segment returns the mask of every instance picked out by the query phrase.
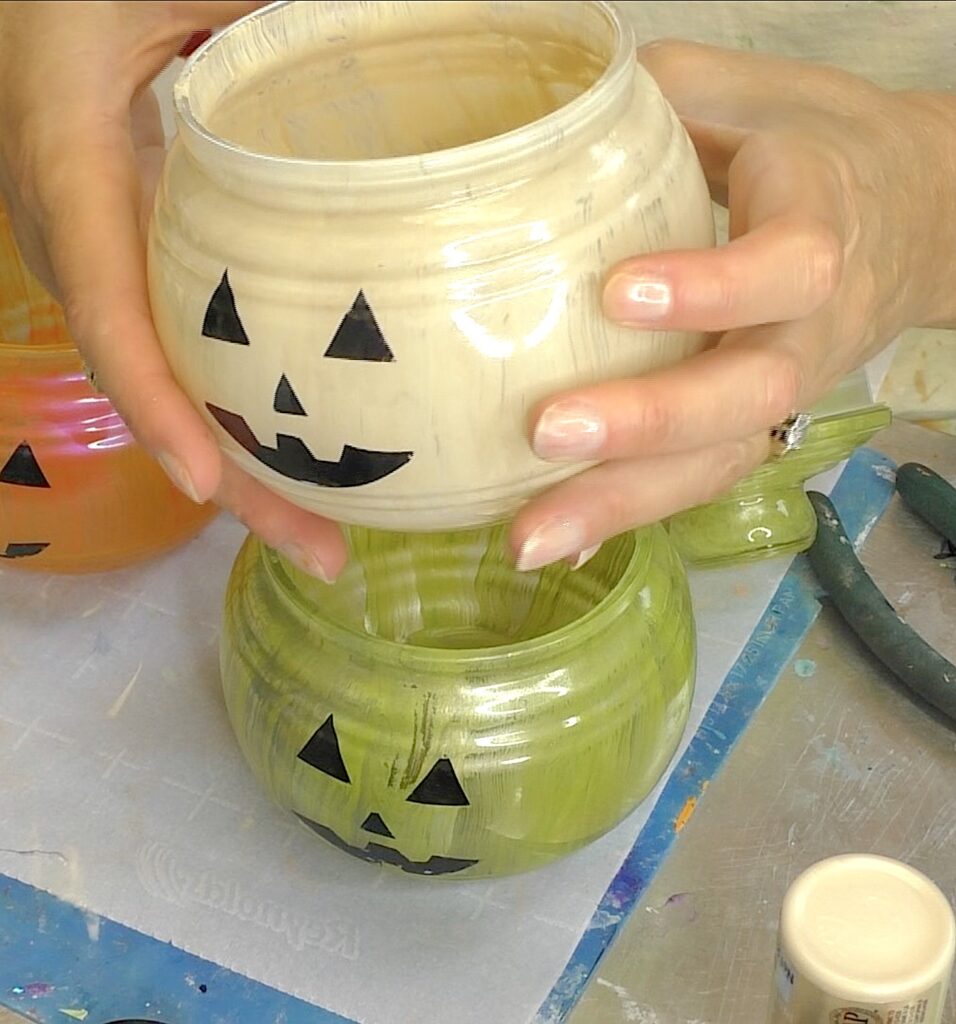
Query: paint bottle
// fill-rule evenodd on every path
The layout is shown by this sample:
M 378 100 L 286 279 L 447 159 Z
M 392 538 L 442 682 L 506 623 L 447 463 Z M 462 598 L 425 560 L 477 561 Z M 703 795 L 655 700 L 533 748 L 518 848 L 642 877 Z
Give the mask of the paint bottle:
M 808 868 L 793 882 L 783 902 L 768 1024 L 941 1024 L 956 945 L 956 924 L 952 909 L 940 889 L 924 875 L 899 861 L 873 855 L 843 855 L 824 860 Z

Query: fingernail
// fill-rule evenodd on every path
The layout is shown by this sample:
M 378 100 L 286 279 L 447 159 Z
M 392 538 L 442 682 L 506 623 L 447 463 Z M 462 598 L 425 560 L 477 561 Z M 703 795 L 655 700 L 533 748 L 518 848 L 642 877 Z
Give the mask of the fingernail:
M 330 576 L 318 558 L 314 554 L 298 544 L 290 543 L 279 548 L 280 553 L 298 568 L 307 574 L 317 578 L 328 585 L 334 582 L 334 578 Z
M 668 282 L 658 279 L 619 274 L 610 279 L 604 290 L 603 303 L 606 316 L 613 321 L 630 326 L 654 325 L 669 314 L 672 304 L 672 291 Z
M 594 557 L 601 548 L 601 544 L 599 543 L 583 550 L 575 557 L 567 559 L 569 560 L 571 571 L 575 571 L 579 569 Z
M 202 504 L 201 500 L 190 476 L 183 465 L 175 457 L 166 453 L 162 453 L 157 456 L 157 460 L 167 475 L 177 488 L 192 501 L 197 504 Z
M 586 548 L 583 525 L 577 519 L 556 519 L 544 523 L 531 533 L 521 546 L 516 561 L 517 571 L 528 571 L 539 568 L 580 552 Z
M 607 433 L 606 424 L 594 408 L 586 404 L 568 400 L 556 402 L 545 410 L 536 424 L 532 441 L 533 450 L 541 459 L 573 459 L 595 455 L 605 442 Z

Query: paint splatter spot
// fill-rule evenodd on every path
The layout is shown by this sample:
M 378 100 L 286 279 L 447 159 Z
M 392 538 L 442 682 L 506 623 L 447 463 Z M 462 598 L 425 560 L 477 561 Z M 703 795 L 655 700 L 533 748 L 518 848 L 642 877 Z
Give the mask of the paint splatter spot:
M 817 667 L 816 661 L 809 659 L 797 659 L 793 666 L 795 674 L 799 677 L 804 679 L 811 678 L 815 674 Z
M 694 894 L 689 892 L 680 892 L 670 895 L 658 909 L 657 925 L 665 927 L 689 924 L 696 920 L 698 915 Z
M 617 997 L 620 1002 L 620 1009 L 624 1015 L 623 1019 L 634 1024 L 658 1024 L 658 1017 L 653 1011 L 643 1007 L 632 998 L 628 990 L 622 986 L 617 985 L 603 978 L 596 978 L 597 984 L 611 990 Z
M 693 796 L 688 798 L 675 820 L 674 827 L 675 834 L 681 832 L 692 816 L 697 806 L 697 798 Z
M 45 997 L 55 991 L 55 987 L 51 984 L 42 982 L 34 982 L 26 985 L 18 985 L 11 988 L 10 993 L 17 996 L 24 996 L 31 999 L 37 999 Z
M 812 744 L 817 756 L 811 761 L 811 766 L 822 774 L 833 774 L 841 776 L 848 780 L 858 782 L 865 778 L 864 767 L 853 752 L 845 743 L 838 741 L 828 745 L 822 736 L 815 738 Z

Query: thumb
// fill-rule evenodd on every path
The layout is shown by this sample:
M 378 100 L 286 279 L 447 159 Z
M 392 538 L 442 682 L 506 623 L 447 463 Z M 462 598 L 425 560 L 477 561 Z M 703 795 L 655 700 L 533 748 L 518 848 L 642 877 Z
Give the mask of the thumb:
M 68 164 L 47 172 L 37 186 L 44 213 L 43 222 L 46 247 L 72 334 L 87 363 L 96 371 L 97 379 L 139 441 L 159 459 L 181 489 L 196 500 L 207 500 L 218 488 L 221 466 L 219 451 L 202 420 L 173 380 L 154 332 L 147 293 L 144 249 L 139 221 L 140 181 L 128 131 L 120 124 L 100 122 L 94 112 L 78 113 L 60 139 L 72 156 Z

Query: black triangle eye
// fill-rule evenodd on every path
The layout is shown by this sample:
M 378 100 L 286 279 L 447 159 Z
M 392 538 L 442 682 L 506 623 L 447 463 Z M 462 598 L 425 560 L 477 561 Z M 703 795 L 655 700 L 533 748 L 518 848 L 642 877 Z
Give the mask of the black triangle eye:
M 408 802 L 423 804 L 447 806 L 468 806 L 469 801 L 458 779 L 449 758 L 440 758 L 407 798 Z
M 37 543 L 8 543 L 4 551 L 0 553 L 0 558 L 9 559 L 13 559 L 31 557 L 41 553 L 49 546 L 49 542 L 39 542 Z
M 364 292 L 360 290 L 351 307 L 342 320 L 332 340 L 325 353 L 325 357 L 382 362 L 394 362 L 394 356 L 384 337 L 373 313 L 365 297 Z
M 276 389 L 274 399 L 274 412 L 303 416 L 307 415 L 305 410 L 291 386 L 286 376 L 283 374 Z
M 205 313 L 202 330 L 202 336 L 235 344 L 249 345 L 249 340 L 238 314 L 235 299 L 228 277 L 227 269 L 213 293 Z
M 364 830 L 374 834 L 394 839 L 395 837 L 378 813 L 372 812 L 366 818 L 361 827 Z
M 50 486 L 29 444 L 25 441 L 19 444 L 0 471 L 0 482 L 9 484 L 32 487 L 49 488 Z
M 350 783 L 350 778 L 342 758 L 332 716 L 330 715 L 302 748 L 297 757 L 314 768 L 334 778 L 346 783 Z

